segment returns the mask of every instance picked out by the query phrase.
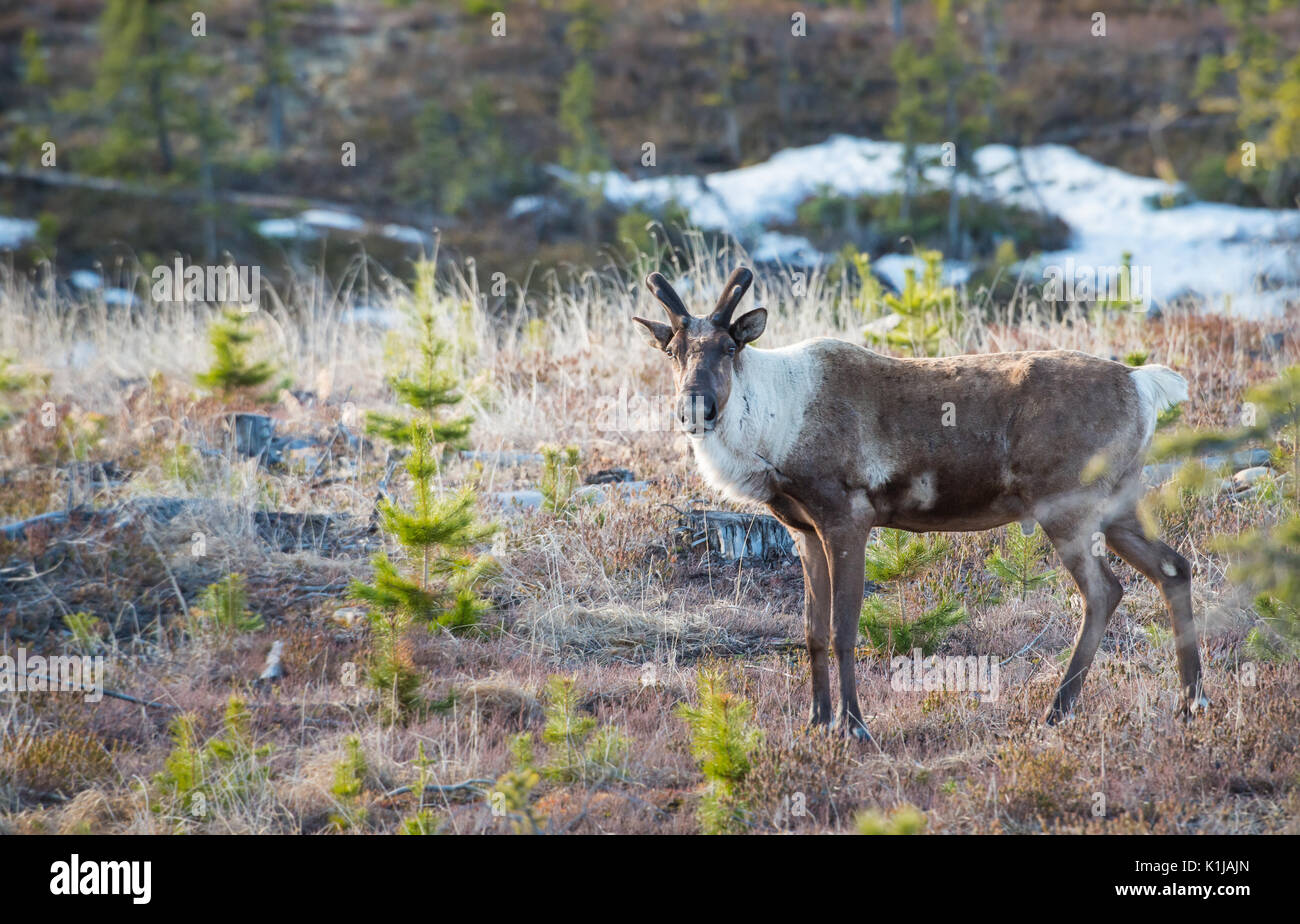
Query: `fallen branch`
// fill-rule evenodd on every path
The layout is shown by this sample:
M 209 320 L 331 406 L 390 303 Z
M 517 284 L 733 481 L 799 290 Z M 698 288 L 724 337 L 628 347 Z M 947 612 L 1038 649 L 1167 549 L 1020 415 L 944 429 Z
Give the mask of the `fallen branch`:
M 459 783 L 446 785 L 426 784 L 423 791 L 427 794 L 448 794 L 460 791 L 473 790 L 480 790 L 495 784 L 495 780 L 485 779 L 470 779 Z M 390 798 L 415 792 L 413 786 L 404 786 L 385 793 L 384 798 Z
M 108 689 L 89 690 L 81 686 L 77 686 L 65 692 L 78 692 L 90 694 L 96 693 L 149 708 L 167 709 L 174 710 L 181 708 L 175 705 L 143 700 L 133 696 Z M 0 670 L 30 679 L 42 679 L 53 688 L 61 685 L 61 681 L 43 674 L 35 673 L 21 674 L 14 668 L 0 668 Z

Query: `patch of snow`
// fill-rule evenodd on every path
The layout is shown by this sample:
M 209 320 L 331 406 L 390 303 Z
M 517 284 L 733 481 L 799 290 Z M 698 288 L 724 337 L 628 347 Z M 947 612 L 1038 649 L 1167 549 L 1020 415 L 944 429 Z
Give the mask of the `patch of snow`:
M 389 239 L 415 246 L 423 246 L 431 240 L 431 236 L 417 228 L 411 226 L 391 223 L 383 225 L 381 232 L 383 236 Z
M 404 323 L 404 316 L 397 310 L 366 305 L 356 305 L 344 314 L 342 319 L 345 323 L 353 325 L 372 325 L 386 329 L 395 329 Z
M 82 269 L 71 272 L 68 278 L 69 284 L 80 291 L 98 291 L 103 285 L 103 280 L 99 273 L 89 270 Z
M 814 267 L 820 264 L 826 258 L 806 238 L 774 231 L 767 231 L 759 235 L 750 249 L 750 255 L 756 263 L 779 263 L 784 265 Z
M 103 290 L 102 296 L 106 305 L 129 306 L 135 306 L 138 302 L 134 293 L 128 290 L 117 287 L 110 287 Z
M 924 270 L 924 262 L 919 258 L 909 254 L 890 253 L 871 261 L 871 270 L 900 292 L 904 289 L 906 270 L 910 268 L 916 272 L 918 279 Z M 959 285 L 968 281 L 972 271 L 971 265 L 962 261 L 953 260 L 944 262 L 942 280 L 949 285 Z
M 366 226 L 365 220 L 349 213 L 323 209 L 308 209 L 297 216 L 300 221 L 310 226 L 345 231 L 363 231 Z
M 11 218 L 0 216 L 0 249 L 14 249 L 19 247 L 27 241 L 35 237 L 38 229 L 38 223 L 31 220 Z
M 278 240 L 309 239 L 317 237 L 318 233 L 295 218 L 265 219 L 257 224 L 257 230 L 260 236 L 267 239 Z
M 1115 267 L 1128 251 L 1136 268 L 1150 267 L 1151 297 L 1163 301 L 1190 290 L 1204 295 L 1212 307 L 1257 314 L 1278 312 L 1286 300 L 1300 297 L 1300 212 L 1197 202 L 1163 210 L 1155 205 L 1161 198 L 1187 192 L 1183 187 L 1105 166 L 1064 145 L 1043 145 L 1020 149 L 1021 163 L 1034 189 L 1028 187 L 1016 162 L 1016 150 L 1006 145 L 987 145 L 973 154 L 980 178 L 958 177 L 961 191 L 1032 209 L 1044 208 L 1071 227 L 1070 247 L 1041 255 L 1043 265 L 1063 264 L 1070 257 L 1078 266 Z M 769 225 L 794 222 L 799 203 L 824 190 L 847 196 L 889 194 L 901 187 L 902 144 L 836 135 L 819 144 L 782 151 L 762 163 L 703 176 L 671 176 L 633 179 L 616 172 L 596 176 L 608 200 L 617 205 L 661 207 L 675 201 L 698 227 L 726 231 L 754 245 L 755 252 L 784 258 L 808 243 L 788 235 L 769 236 Z M 922 171 L 928 184 L 945 189 L 951 180 L 950 169 L 933 163 Z M 901 272 L 882 257 L 882 274 L 901 285 Z M 923 163 L 939 153 L 936 146 L 921 146 L 917 155 Z
M 512 202 L 507 212 L 507 218 L 514 219 L 536 213 L 550 210 L 554 204 L 551 197 L 533 194 L 516 197 Z

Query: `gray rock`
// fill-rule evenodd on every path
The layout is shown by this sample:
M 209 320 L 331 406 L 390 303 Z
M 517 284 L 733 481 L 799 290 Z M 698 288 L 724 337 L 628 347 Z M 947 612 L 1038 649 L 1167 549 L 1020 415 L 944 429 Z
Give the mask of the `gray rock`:
M 239 413 L 230 416 L 229 421 L 234 433 L 236 450 L 239 454 L 250 457 L 260 457 L 269 462 L 279 462 L 279 453 L 274 444 L 275 420 L 263 414 Z
M 490 495 L 490 499 L 508 508 L 527 509 L 540 509 L 544 501 L 543 493 L 539 490 L 528 489 L 515 491 L 495 492 Z
M 1269 474 L 1270 469 L 1264 466 L 1254 466 L 1241 470 L 1234 474 L 1231 480 L 1231 488 L 1235 491 L 1240 491 L 1252 486 L 1262 478 Z
M 258 679 L 258 683 L 273 683 L 283 678 L 285 673 L 281 661 L 283 653 L 283 641 L 275 640 L 272 645 L 266 659 L 263 670 Z
M 516 451 L 490 451 L 462 450 L 459 454 L 462 459 L 500 466 L 514 466 L 528 464 L 541 464 L 544 457 L 539 453 L 535 453 Z

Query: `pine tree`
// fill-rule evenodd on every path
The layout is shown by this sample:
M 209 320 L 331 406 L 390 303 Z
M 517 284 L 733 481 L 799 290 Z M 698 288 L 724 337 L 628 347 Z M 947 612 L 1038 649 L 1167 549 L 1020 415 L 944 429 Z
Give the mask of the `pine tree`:
M 62 98 L 62 109 L 89 115 L 104 113 L 109 117 L 102 142 L 84 155 L 96 171 L 117 175 L 154 173 L 142 159 L 150 144 L 156 149 L 158 171 L 170 175 L 180 165 L 176 137 L 195 131 L 196 123 L 203 123 L 211 136 L 220 128 L 205 101 L 216 65 L 201 56 L 202 43 L 191 36 L 191 8 L 175 0 L 106 0 L 98 25 L 101 55 L 93 86 L 88 93 L 74 92 Z
M 390 441 L 405 454 L 404 465 L 410 483 L 411 503 L 407 507 L 387 499 L 380 503 L 381 527 L 403 550 L 400 562 L 382 551 L 372 558 L 372 582 L 353 581 L 351 595 L 367 605 L 374 646 L 368 672 L 369 683 L 381 692 L 381 711 L 387 721 L 397 721 L 417 706 L 420 678 L 410 658 L 407 634 L 414 625 L 452 630 L 474 625 L 488 604 L 476 593 L 491 567 L 490 559 L 476 555 L 473 549 L 495 532 L 495 526 L 478 522 L 473 488 L 442 496 L 436 487 L 442 458 L 449 448 L 465 443 L 472 418 L 468 416 L 448 417 L 444 412 L 461 401 L 455 376 L 446 369 L 447 344 L 438 334 L 433 291 L 414 308 L 418 351 L 415 368 L 392 375 L 389 380 L 398 398 L 407 408 L 406 414 L 370 414 L 367 430 Z
M 553 513 L 562 514 L 573 510 L 574 498 L 580 476 L 580 457 L 578 447 L 568 446 L 563 451 L 553 446 L 542 446 L 541 451 L 543 458 L 543 466 L 539 484 L 539 490 L 543 497 L 543 508 Z
M 891 601 L 878 594 L 864 601 L 859 622 L 860 631 L 869 638 L 875 648 L 888 656 L 910 652 L 914 648 L 921 648 L 926 655 L 933 653 L 949 629 L 965 619 L 965 611 L 956 601 L 946 596 L 940 598 L 936 605 L 915 615 L 909 614 L 904 582 L 919 576 L 951 553 L 951 542 L 943 537 L 927 537 L 893 529 L 882 529 L 877 541 L 867 547 L 865 570 L 867 579 L 878 584 L 895 583 L 896 597 Z
M 1051 549 L 1040 526 L 1035 525 L 1033 531 L 1027 534 L 1018 526 L 1007 527 L 1003 548 L 994 550 L 986 559 L 986 566 L 1000 580 L 1016 588 L 1022 600 L 1028 592 L 1052 581 L 1057 575 L 1056 569 L 1043 570 L 1038 566 Z
M 738 788 L 752 769 L 751 758 L 761 739 L 761 733 L 751 723 L 752 707 L 747 701 L 728 691 L 723 677 L 718 673 L 701 671 L 697 683 L 698 706 L 680 705 L 676 713 L 687 722 L 691 732 L 691 749 L 706 779 L 706 788 L 698 812 L 701 829 L 708 834 L 736 833 L 748 826 L 751 810 L 739 796 Z
M 248 315 L 240 309 L 232 308 L 225 311 L 209 324 L 209 340 L 214 352 L 214 363 L 207 371 L 196 376 L 197 385 L 219 393 L 225 400 L 244 392 L 265 401 L 275 398 L 273 393 L 256 396 L 255 390 L 264 385 L 275 375 L 275 368 L 267 361 L 250 362 L 246 350 L 256 337 L 247 327 Z
M 448 367 L 449 344 L 438 334 L 439 321 L 435 306 L 436 293 L 432 291 L 419 292 L 410 313 L 416 330 L 417 355 L 414 369 L 405 369 L 389 376 L 388 382 L 398 401 L 408 410 L 398 415 L 375 412 L 367 414 L 367 430 L 400 448 L 409 449 L 417 443 L 415 424 L 419 424 L 427 440 L 431 439 L 445 450 L 464 448 L 473 418 L 469 415 L 446 417 L 442 412 L 462 402 L 457 376 Z
M 911 220 L 911 204 L 917 193 L 920 178 L 917 162 L 917 145 L 919 139 L 930 137 L 939 129 L 939 121 L 933 116 L 934 110 L 929 100 L 928 83 L 933 77 L 933 63 L 908 39 L 897 42 L 891 57 L 891 63 L 897 86 L 896 100 L 886 127 L 886 136 L 902 143 L 903 190 L 900 202 L 899 220 L 904 223 Z
M 1206 111 L 1234 111 L 1242 139 L 1252 143 L 1254 158 L 1247 158 L 1244 151 L 1234 151 L 1222 161 L 1227 176 L 1256 191 L 1264 205 L 1291 206 L 1300 188 L 1300 52 L 1289 54 L 1281 38 L 1284 33 L 1267 19 L 1283 5 L 1273 0 L 1220 0 L 1219 5 L 1234 31 L 1235 45 L 1226 55 L 1205 55 L 1200 59 L 1194 93 Z
M 210 585 L 204 591 L 197 607 L 191 611 L 190 631 L 198 636 L 228 639 L 240 633 L 258 631 L 266 626 L 261 616 L 248 610 L 246 583 L 243 574 L 231 573 L 221 580 Z
M 595 236 L 595 212 L 604 199 L 603 188 L 591 177 L 610 168 L 610 159 L 595 123 L 596 74 L 589 55 L 599 42 L 600 16 L 595 0 L 569 0 L 574 17 L 566 29 L 566 44 L 577 59 L 565 78 L 559 101 L 558 121 L 566 140 L 560 151 L 560 164 L 572 173 L 575 189 L 585 207 L 588 238 Z
M 476 83 L 465 103 L 450 103 L 438 97 L 425 101 L 414 121 L 414 139 L 409 151 L 398 163 L 399 188 L 407 195 L 443 214 L 456 215 L 471 211 L 479 204 L 518 192 L 524 188 L 531 169 L 529 159 L 511 143 L 489 86 Z
M 951 336 L 951 328 L 959 322 L 956 291 L 942 283 L 942 253 L 928 250 L 920 253 L 923 264 L 922 276 L 919 282 L 914 267 L 906 267 L 903 291 L 899 295 L 890 294 L 884 295 L 884 303 L 900 320 L 894 328 L 882 331 L 869 326 L 864 334 L 874 341 L 910 350 L 913 356 L 932 356 L 938 353 L 944 337 Z
M 496 527 L 477 523 L 476 494 L 469 488 L 448 497 L 436 497 L 434 483 L 438 472 L 437 453 L 440 448 L 422 421 L 412 424 L 413 441 L 404 463 L 412 485 L 413 504 L 408 510 L 386 499 L 380 506 L 382 530 L 404 548 L 405 571 L 383 551 L 372 558 L 373 576 L 370 584 L 355 580 L 350 588 L 354 598 L 366 604 L 375 646 L 367 678 L 383 697 L 381 710 L 388 721 L 396 721 L 417 705 L 420 678 L 411 660 L 406 637 L 413 625 L 458 629 L 474 625 L 488 605 L 475 592 L 488 570 L 490 561 L 474 555 L 472 548 L 491 535 Z
M 262 55 L 262 76 L 260 89 L 265 98 L 268 120 L 268 147 L 277 155 L 283 152 L 285 145 L 284 105 L 286 96 L 293 83 L 293 76 L 284 39 L 284 12 L 286 8 L 297 7 L 297 3 L 289 3 L 284 0 L 258 0 L 258 16 L 250 25 L 250 36 L 260 40 Z

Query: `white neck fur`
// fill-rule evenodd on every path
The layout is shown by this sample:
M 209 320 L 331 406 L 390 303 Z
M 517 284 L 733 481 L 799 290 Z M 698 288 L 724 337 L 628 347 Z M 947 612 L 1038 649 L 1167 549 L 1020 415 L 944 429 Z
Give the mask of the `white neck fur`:
M 770 476 L 773 469 L 780 469 L 797 445 L 807 411 L 822 379 L 820 364 L 810 348 L 812 341 L 772 350 L 744 347 L 735 360 L 730 395 L 713 431 L 690 438 L 695 457 L 706 482 L 736 501 L 767 501 L 771 496 Z

